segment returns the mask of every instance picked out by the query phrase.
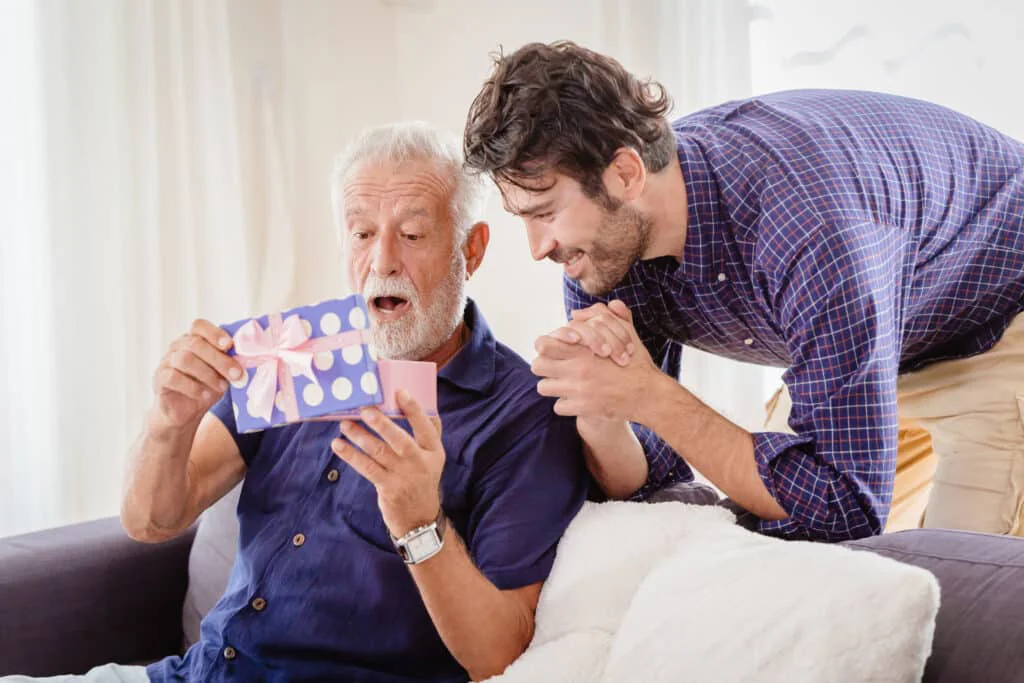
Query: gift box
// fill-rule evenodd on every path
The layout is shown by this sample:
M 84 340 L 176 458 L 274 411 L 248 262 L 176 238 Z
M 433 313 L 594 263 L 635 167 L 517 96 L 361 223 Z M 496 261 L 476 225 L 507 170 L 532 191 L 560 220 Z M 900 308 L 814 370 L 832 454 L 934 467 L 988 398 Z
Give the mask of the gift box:
M 393 395 L 399 389 L 406 388 L 426 411 L 436 414 L 436 366 L 432 363 L 377 360 L 368 345 L 369 314 L 363 296 L 354 295 L 341 299 L 329 300 L 255 318 L 244 319 L 221 327 L 235 340 L 230 353 L 243 366 L 246 374 L 229 388 L 238 433 L 257 431 L 271 427 L 304 421 L 355 418 L 362 407 L 375 405 L 393 416 L 398 414 Z
M 377 407 L 386 415 L 393 418 L 400 418 L 404 415 L 398 405 L 396 393 L 404 388 L 428 415 L 437 415 L 436 381 L 437 373 L 436 363 L 431 362 L 392 360 L 379 360 L 378 369 L 383 400 Z M 359 409 L 351 409 L 330 417 L 351 418 L 359 418 Z

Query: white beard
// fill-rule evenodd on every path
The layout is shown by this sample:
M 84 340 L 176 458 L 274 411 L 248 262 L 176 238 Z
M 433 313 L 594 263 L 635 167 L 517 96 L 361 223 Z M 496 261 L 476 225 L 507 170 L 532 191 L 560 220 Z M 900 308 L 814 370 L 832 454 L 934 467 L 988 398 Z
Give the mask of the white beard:
M 371 273 L 364 284 L 362 293 L 368 302 L 375 298 L 383 296 L 393 296 L 405 299 L 409 302 L 410 310 L 398 320 L 381 322 L 374 320 L 370 331 L 370 346 L 379 358 L 398 360 L 419 360 L 427 356 L 449 339 L 462 320 L 466 300 L 465 291 L 465 257 L 461 250 L 456 250 L 447 276 L 437 289 L 425 307 L 410 280 L 404 277 L 396 278 L 378 278 Z

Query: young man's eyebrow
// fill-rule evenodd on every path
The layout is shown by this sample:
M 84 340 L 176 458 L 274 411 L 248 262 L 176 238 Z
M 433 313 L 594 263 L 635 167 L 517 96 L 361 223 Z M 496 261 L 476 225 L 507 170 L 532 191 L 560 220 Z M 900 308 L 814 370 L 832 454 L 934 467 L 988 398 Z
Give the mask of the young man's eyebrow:
M 505 210 L 515 215 L 527 217 L 542 213 L 550 209 L 554 204 L 553 200 L 548 200 L 532 206 L 527 206 L 518 209 L 514 209 L 508 206 L 508 204 L 503 202 Z

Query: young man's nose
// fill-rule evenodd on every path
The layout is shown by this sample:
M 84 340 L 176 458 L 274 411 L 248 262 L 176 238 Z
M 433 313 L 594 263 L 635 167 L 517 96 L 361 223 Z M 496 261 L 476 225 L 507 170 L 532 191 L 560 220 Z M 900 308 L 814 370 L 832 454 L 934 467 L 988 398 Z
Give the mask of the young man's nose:
M 534 260 L 538 261 L 542 260 L 550 254 L 555 248 L 557 244 L 553 237 L 543 228 L 527 226 L 528 238 L 531 254 Z

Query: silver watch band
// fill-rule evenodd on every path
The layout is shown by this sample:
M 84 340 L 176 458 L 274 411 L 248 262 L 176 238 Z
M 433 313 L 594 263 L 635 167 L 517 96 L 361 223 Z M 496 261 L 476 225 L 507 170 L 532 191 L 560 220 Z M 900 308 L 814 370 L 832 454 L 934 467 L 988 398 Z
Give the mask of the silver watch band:
M 397 552 L 406 564 L 416 564 L 436 555 L 442 549 L 447 521 L 442 508 L 434 520 L 428 524 L 412 529 L 400 538 L 396 538 L 389 532 L 390 538 Z M 408 544 L 415 539 L 427 533 L 435 533 L 437 540 L 437 545 L 433 552 L 418 558 L 413 558 L 408 549 Z

